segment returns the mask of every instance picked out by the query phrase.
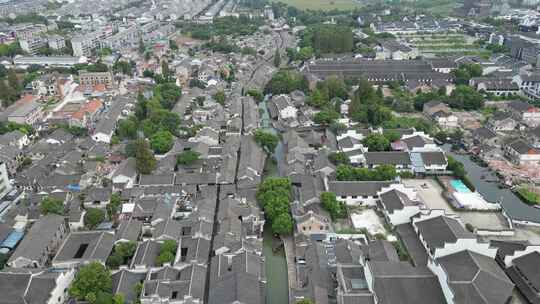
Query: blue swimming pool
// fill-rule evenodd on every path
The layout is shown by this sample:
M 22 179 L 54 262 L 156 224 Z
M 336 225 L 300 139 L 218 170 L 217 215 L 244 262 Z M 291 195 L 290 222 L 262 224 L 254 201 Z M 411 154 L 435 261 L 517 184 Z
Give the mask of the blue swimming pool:
M 458 192 L 463 193 L 469 193 L 471 192 L 469 188 L 460 180 L 451 180 L 450 183 L 453 188 Z

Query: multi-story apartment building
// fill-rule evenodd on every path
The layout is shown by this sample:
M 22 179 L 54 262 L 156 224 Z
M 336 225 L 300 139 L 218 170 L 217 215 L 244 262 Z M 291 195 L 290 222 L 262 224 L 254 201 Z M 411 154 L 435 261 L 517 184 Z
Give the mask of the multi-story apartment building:
M 22 50 L 30 54 L 37 54 L 40 48 L 44 48 L 47 44 L 47 40 L 42 37 L 36 36 L 27 39 L 19 40 L 20 45 Z
M 66 47 L 66 45 L 64 37 L 57 35 L 53 35 L 48 37 L 48 44 L 51 49 L 56 50 L 60 50 Z
M 103 84 L 104 85 L 108 88 L 112 87 L 113 83 L 112 74 L 109 72 L 88 72 L 83 70 L 79 72 L 79 81 L 80 85 L 85 86 L 94 86 L 99 84 Z

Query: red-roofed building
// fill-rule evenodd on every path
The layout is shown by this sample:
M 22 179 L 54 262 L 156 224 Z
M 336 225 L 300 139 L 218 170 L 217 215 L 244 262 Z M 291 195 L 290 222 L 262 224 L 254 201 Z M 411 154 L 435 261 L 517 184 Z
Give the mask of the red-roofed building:
M 70 120 L 71 124 L 76 125 L 82 127 L 90 127 L 92 123 L 96 121 L 96 116 L 103 108 L 103 102 L 99 99 L 95 98 L 95 99 L 90 100 L 81 106 L 79 110 L 73 113 Z

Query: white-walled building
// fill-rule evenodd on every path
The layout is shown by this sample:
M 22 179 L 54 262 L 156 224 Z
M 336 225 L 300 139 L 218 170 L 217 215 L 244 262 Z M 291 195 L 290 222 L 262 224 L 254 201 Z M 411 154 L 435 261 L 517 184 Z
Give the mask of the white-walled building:
M 335 193 L 337 200 L 343 202 L 348 206 L 375 206 L 379 200 L 379 193 L 384 187 L 388 187 L 393 182 L 371 181 L 330 181 L 328 184 L 328 191 Z
M 382 210 L 389 223 L 395 226 L 411 222 L 411 217 L 412 217 L 420 213 L 421 209 L 425 207 L 423 203 L 419 200 L 416 192 L 413 188 L 409 188 L 401 184 L 393 184 L 387 187 L 382 188 L 378 195 L 380 199 L 383 210 Z
M 418 217 L 413 218 L 412 224 L 414 229 L 418 235 L 420 240 L 429 256 L 433 259 L 465 250 L 471 251 L 494 258 L 498 249 L 490 247 L 488 243 L 481 243 L 477 240 L 476 235 L 466 230 L 458 219 L 445 215 L 444 210 L 432 210 L 427 214 L 423 214 Z

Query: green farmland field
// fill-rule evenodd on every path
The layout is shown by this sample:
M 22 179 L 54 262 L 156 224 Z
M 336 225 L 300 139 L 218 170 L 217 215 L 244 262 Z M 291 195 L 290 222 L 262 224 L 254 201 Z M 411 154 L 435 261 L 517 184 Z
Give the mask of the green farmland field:
M 272 1 L 285 3 L 292 6 L 296 7 L 300 9 L 323 10 L 327 11 L 335 9 L 342 10 L 347 10 L 356 8 L 361 6 L 360 2 L 353 0 L 274 0 Z

